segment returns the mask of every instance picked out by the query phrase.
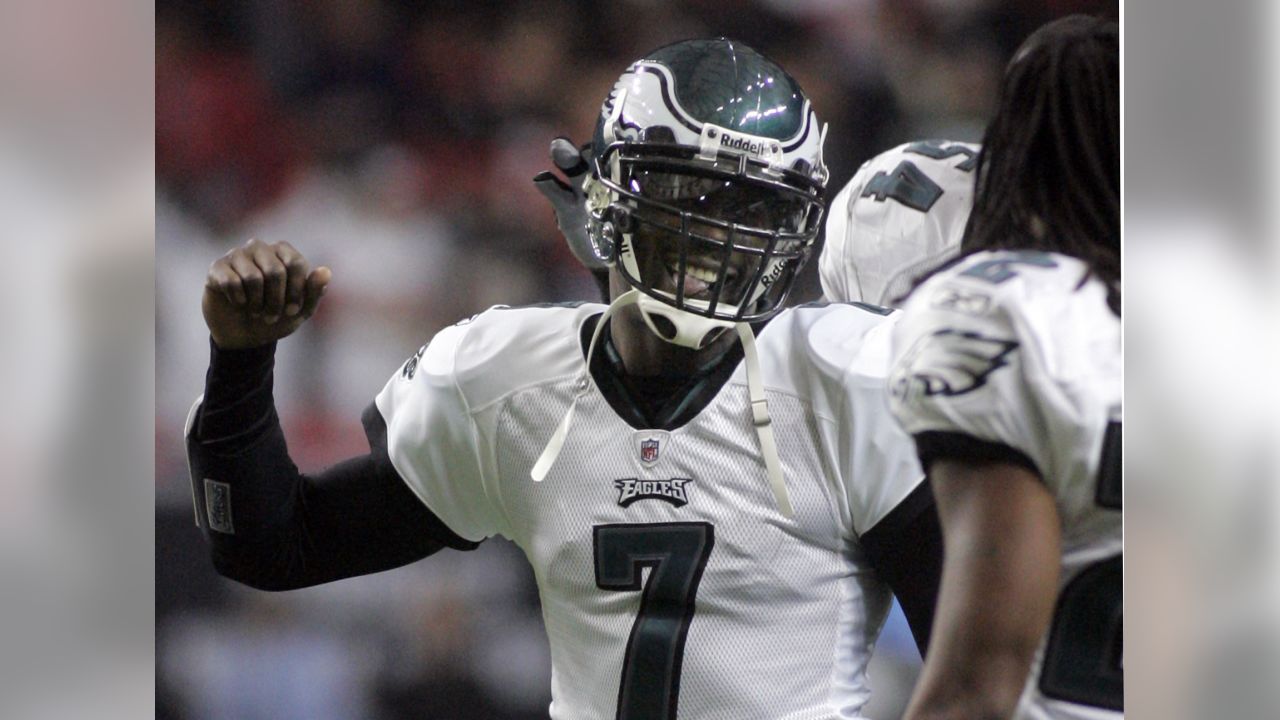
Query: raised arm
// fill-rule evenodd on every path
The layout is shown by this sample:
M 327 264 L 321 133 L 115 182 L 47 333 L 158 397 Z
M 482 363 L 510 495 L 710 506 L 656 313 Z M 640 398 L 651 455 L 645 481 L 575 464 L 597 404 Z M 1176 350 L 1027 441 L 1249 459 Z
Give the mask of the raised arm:
M 274 344 L 294 331 L 315 312 L 331 273 L 324 267 L 312 270 L 304 257 L 286 243 L 268 244 L 253 240 L 213 263 L 204 289 L 203 310 L 211 335 L 212 351 L 204 398 L 194 413 L 187 437 L 197 521 L 207 536 L 216 569 L 229 578 L 266 591 L 292 589 L 397 567 L 421 558 L 447 545 L 464 549 L 475 545 L 453 535 L 418 499 L 398 475 L 386 455 L 386 425 L 374 406 L 363 417 L 372 452 L 312 475 L 300 473 L 289 456 L 272 398 Z

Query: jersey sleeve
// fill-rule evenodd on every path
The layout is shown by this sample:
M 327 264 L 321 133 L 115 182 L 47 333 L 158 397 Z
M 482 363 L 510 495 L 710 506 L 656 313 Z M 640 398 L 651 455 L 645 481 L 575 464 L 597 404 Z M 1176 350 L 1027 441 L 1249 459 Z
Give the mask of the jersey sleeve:
M 924 469 L 939 457 L 1012 462 L 1045 477 L 1052 463 L 1048 443 L 1042 441 L 1049 429 L 1036 391 L 1040 353 L 1033 328 L 1010 292 L 985 292 L 936 276 L 914 293 L 894 334 L 889 403 L 897 420 L 914 439 Z
M 864 297 L 860 286 L 857 281 L 855 269 L 850 260 L 846 258 L 849 246 L 851 202 L 854 193 L 861 188 L 855 184 L 852 180 L 829 202 L 825 225 L 825 242 L 818 259 L 819 277 L 824 297 L 831 302 L 863 301 Z
M 889 341 L 894 322 L 886 321 L 867 333 L 854 361 L 846 371 L 844 381 L 846 392 L 844 408 L 838 417 L 843 442 L 839 444 L 844 485 L 854 532 L 860 537 L 876 526 L 906 499 L 923 482 L 924 476 L 910 438 L 894 421 L 883 389 L 889 357 Z
M 455 362 L 459 345 L 465 340 L 469 326 L 464 323 L 442 330 L 395 374 L 376 397 L 375 405 L 386 424 L 387 453 L 395 470 L 433 514 L 460 537 L 475 542 L 503 531 L 502 517 L 485 481 L 477 432 L 470 409 L 457 381 Z

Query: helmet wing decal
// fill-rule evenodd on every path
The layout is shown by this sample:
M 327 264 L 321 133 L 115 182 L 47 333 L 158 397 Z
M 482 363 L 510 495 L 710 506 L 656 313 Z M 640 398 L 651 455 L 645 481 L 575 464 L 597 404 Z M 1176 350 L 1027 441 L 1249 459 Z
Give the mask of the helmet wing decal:
M 687 128 L 695 133 L 701 133 L 701 123 L 692 117 L 676 100 L 674 95 L 671 91 L 671 85 L 674 81 L 670 74 L 670 70 L 664 66 L 659 64 L 638 63 L 635 72 L 638 76 L 642 72 L 655 75 L 658 79 L 662 100 L 673 116 Z
M 674 84 L 670 69 L 659 63 L 638 62 L 632 71 L 637 77 L 642 73 L 652 74 L 657 78 L 662 101 L 675 119 L 692 132 L 701 134 L 704 123 L 693 116 L 679 103 L 671 89 Z M 805 98 L 801 107 L 802 123 L 799 129 L 789 138 L 778 139 L 786 153 L 799 148 L 806 140 L 813 124 L 814 116 L 810 101 Z M 735 132 L 740 132 L 729 127 Z
M 805 141 L 809 133 L 814 118 L 814 114 L 810 106 L 810 102 L 806 99 L 802 106 L 802 112 L 804 116 L 804 120 L 801 128 L 793 142 L 788 139 L 783 141 L 784 145 L 783 148 L 784 152 L 790 152 L 795 150 L 801 146 Z

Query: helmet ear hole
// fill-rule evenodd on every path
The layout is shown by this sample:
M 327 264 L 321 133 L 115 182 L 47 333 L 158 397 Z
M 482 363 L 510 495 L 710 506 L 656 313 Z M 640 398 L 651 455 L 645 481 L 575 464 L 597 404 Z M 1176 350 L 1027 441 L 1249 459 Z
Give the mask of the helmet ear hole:
M 630 211 L 623 207 L 614 207 L 612 221 L 615 225 L 617 232 L 625 234 L 629 234 L 635 232 L 635 221 Z

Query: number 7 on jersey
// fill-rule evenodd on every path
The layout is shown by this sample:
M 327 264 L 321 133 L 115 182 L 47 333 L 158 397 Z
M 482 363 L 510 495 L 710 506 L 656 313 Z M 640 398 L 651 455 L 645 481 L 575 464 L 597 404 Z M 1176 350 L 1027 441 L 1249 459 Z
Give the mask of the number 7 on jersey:
M 643 591 L 639 609 L 628 640 L 619 687 L 616 720 L 655 720 L 676 718 L 684 643 L 694 612 L 697 589 L 714 544 L 714 528 L 710 523 L 624 524 L 595 526 L 593 539 L 596 583 L 600 589 L 611 591 Z M 651 569 L 647 581 L 642 583 L 642 570 L 645 566 Z

